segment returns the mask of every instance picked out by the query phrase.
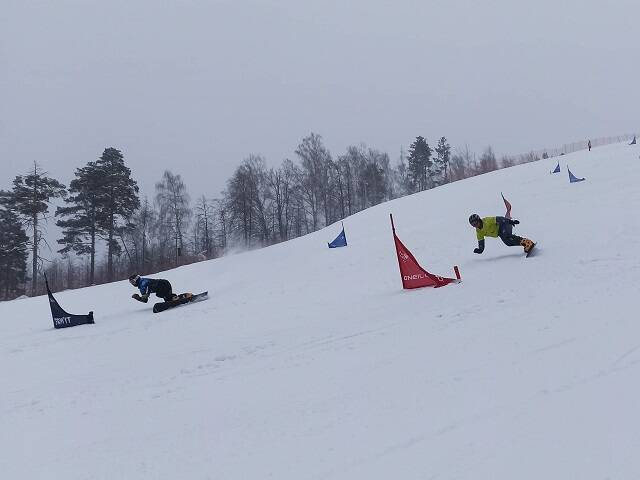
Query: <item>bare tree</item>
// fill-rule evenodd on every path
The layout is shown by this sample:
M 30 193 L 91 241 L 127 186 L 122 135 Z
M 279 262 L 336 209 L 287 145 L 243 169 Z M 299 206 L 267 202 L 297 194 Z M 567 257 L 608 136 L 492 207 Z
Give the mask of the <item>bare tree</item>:
M 225 211 L 228 212 L 228 218 L 231 234 L 237 238 L 241 238 L 245 246 L 249 246 L 252 236 L 253 228 L 252 188 L 249 173 L 244 166 L 240 166 L 235 171 L 233 175 L 228 181 L 226 190 L 223 194 L 225 203 Z
M 389 184 L 386 175 L 389 169 L 389 159 L 387 154 L 374 149 L 369 148 L 366 153 L 360 174 L 360 183 L 363 188 L 363 209 L 380 203 L 389 198 L 387 188 Z
M 355 146 L 348 146 L 345 154 L 339 157 L 337 162 L 340 168 L 343 184 L 347 215 L 350 215 L 358 211 L 362 208 L 360 200 L 364 189 L 361 183 L 361 172 L 363 171 L 365 163 L 365 157 L 364 146 L 359 147 Z
M 331 161 L 330 178 L 330 183 L 332 186 L 332 190 L 334 202 L 339 213 L 339 218 L 344 218 L 346 215 L 346 203 L 347 187 L 344 174 L 339 161 Z
M 273 196 L 275 220 L 277 223 L 277 228 L 280 242 L 289 239 L 289 231 L 292 218 L 293 203 L 292 201 L 295 191 L 295 186 L 296 178 L 299 177 L 298 167 L 294 165 L 291 160 L 285 159 L 281 167 L 277 170 L 271 169 L 267 178 Z
M 464 148 L 457 150 L 455 154 L 452 157 L 450 165 L 451 167 L 451 176 L 452 180 L 460 180 L 474 175 L 477 168 L 475 160 L 475 154 L 470 149 L 468 145 L 465 145 Z
M 307 202 L 311 212 L 314 231 L 318 228 L 319 218 L 319 212 L 322 208 L 324 214 L 325 226 L 329 224 L 331 219 L 329 212 L 329 186 L 328 182 L 331 156 L 327 149 L 323 145 L 321 136 L 314 133 L 312 133 L 303 139 L 296 149 L 296 153 L 300 159 L 303 173 L 303 181 L 302 183 L 305 201 Z
M 256 224 L 256 232 L 263 246 L 269 244 L 271 238 L 270 217 L 272 210 L 270 206 L 272 195 L 269 186 L 267 175 L 266 164 L 264 158 L 258 155 L 250 155 L 243 163 L 249 182 L 251 206 L 254 211 L 253 217 Z
M 407 162 L 406 162 L 404 149 L 401 146 L 398 162 L 393 170 L 393 180 L 394 186 L 393 190 L 396 197 L 410 194 L 412 191 Z
M 213 239 L 214 213 L 212 204 L 203 194 L 198 200 L 195 210 L 197 235 L 200 234 L 200 240 L 196 237 L 194 243 L 196 254 L 201 253 L 208 259 L 214 257 L 214 243 Z
M 161 222 L 168 228 L 172 235 L 174 243 L 174 258 L 176 266 L 179 262 L 179 258 L 183 254 L 184 242 L 184 232 L 187 230 L 189 221 L 192 213 L 190 207 L 190 198 L 188 194 L 187 189 L 180 175 L 175 175 L 168 170 L 164 172 L 162 180 L 156 184 L 156 202 L 159 208 L 159 217 Z
M 500 168 L 506 168 L 514 166 L 516 164 L 516 160 L 513 156 L 503 155 L 500 160 Z
M 153 269 L 150 248 L 152 241 L 154 225 L 157 221 L 157 213 L 146 197 L 139 208 L 130 219 L 132 227 L 128 232 L 130 236 L 133 249 L 136 268 L 141 272 L 146 272 Z
M 480 157 L 478 164 L 477 174 L 481 174 L 490 172 L 498 169 L 498 165 L 496 157 L 491 147 L 489 145 L 485 150 Z
M 215 224 L 216 226 L 214 230 L 217 234 L 218 239 L 217 244 L 223 252 L 226 250 L 228 242 L 228 218 L 225 200 L 215 199 L 213 203 Z
M 520 156 L 519 161 L 519 163 L 528 163 L 540 160 L 540 158 L 537 154 L 533 152 L 528 153 Z

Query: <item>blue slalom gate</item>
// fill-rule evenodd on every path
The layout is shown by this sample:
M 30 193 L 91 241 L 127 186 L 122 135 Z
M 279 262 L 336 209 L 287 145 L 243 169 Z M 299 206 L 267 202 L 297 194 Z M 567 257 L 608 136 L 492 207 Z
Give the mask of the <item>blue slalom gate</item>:
M 331 248 L 336 248 L 343 247 L 347 246 L 347 241 L 345 232 L 343 223 L 342 225 L 342 230 L 338 236 L 330 243 L 328 243 L 328 247 Z
M 580 182 L 585 180 L 585 178 L 579 178 L 574 175 L 570 170 L 569 167 L 567 167 L 569 178 L 570 183 L 575 183 Z

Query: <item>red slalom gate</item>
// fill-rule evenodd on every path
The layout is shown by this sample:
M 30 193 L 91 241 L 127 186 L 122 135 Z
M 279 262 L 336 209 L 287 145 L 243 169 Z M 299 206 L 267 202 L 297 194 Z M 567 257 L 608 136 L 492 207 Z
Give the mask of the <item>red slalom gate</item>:
M 396 234 L 392 214 L 390 214 L 392 229 L 402 282 L 404 289 L 410 289 L 426 287 L 431 287 L 438 288 L 453 283 L 460 283 L 461 279 L 458 267 L 454 265 L 455 278 L 444 277 L 432 274 L 421 267 L 413 255 L 401 241 Z

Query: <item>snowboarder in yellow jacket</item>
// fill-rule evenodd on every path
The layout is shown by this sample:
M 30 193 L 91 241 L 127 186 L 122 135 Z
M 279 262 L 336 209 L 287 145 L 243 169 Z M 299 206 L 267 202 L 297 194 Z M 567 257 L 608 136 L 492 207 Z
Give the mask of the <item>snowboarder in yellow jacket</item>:
M 524 252 L 528 254 L 535 244 L 532 240 L 515 235 L 512 232 L 513 227 L 519 224 L 519 221 L 499 216 L 481 218 L 476 214 L 472 214 L 469 218 L 469 222 L 476 230 L 478 244 L 478 248 L 474 249 L 474 253 L 479 254 L 483 253 L 485 246 L 485 237 L 498 237 L 508 246 L 523 246 Z

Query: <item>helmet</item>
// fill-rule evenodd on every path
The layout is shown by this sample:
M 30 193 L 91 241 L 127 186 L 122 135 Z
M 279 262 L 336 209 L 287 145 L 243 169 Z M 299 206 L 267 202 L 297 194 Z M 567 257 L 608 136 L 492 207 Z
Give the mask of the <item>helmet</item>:
M 129 277 L 129 281 L 133 286 L 137 286 L 140 276 L 139 275 L 134 273 Z
M 479 223 L 481 223 L 481 219 L 478 214 L 472 214 L 469 218 L 469 223 L 473 226 L 474 226 Z

